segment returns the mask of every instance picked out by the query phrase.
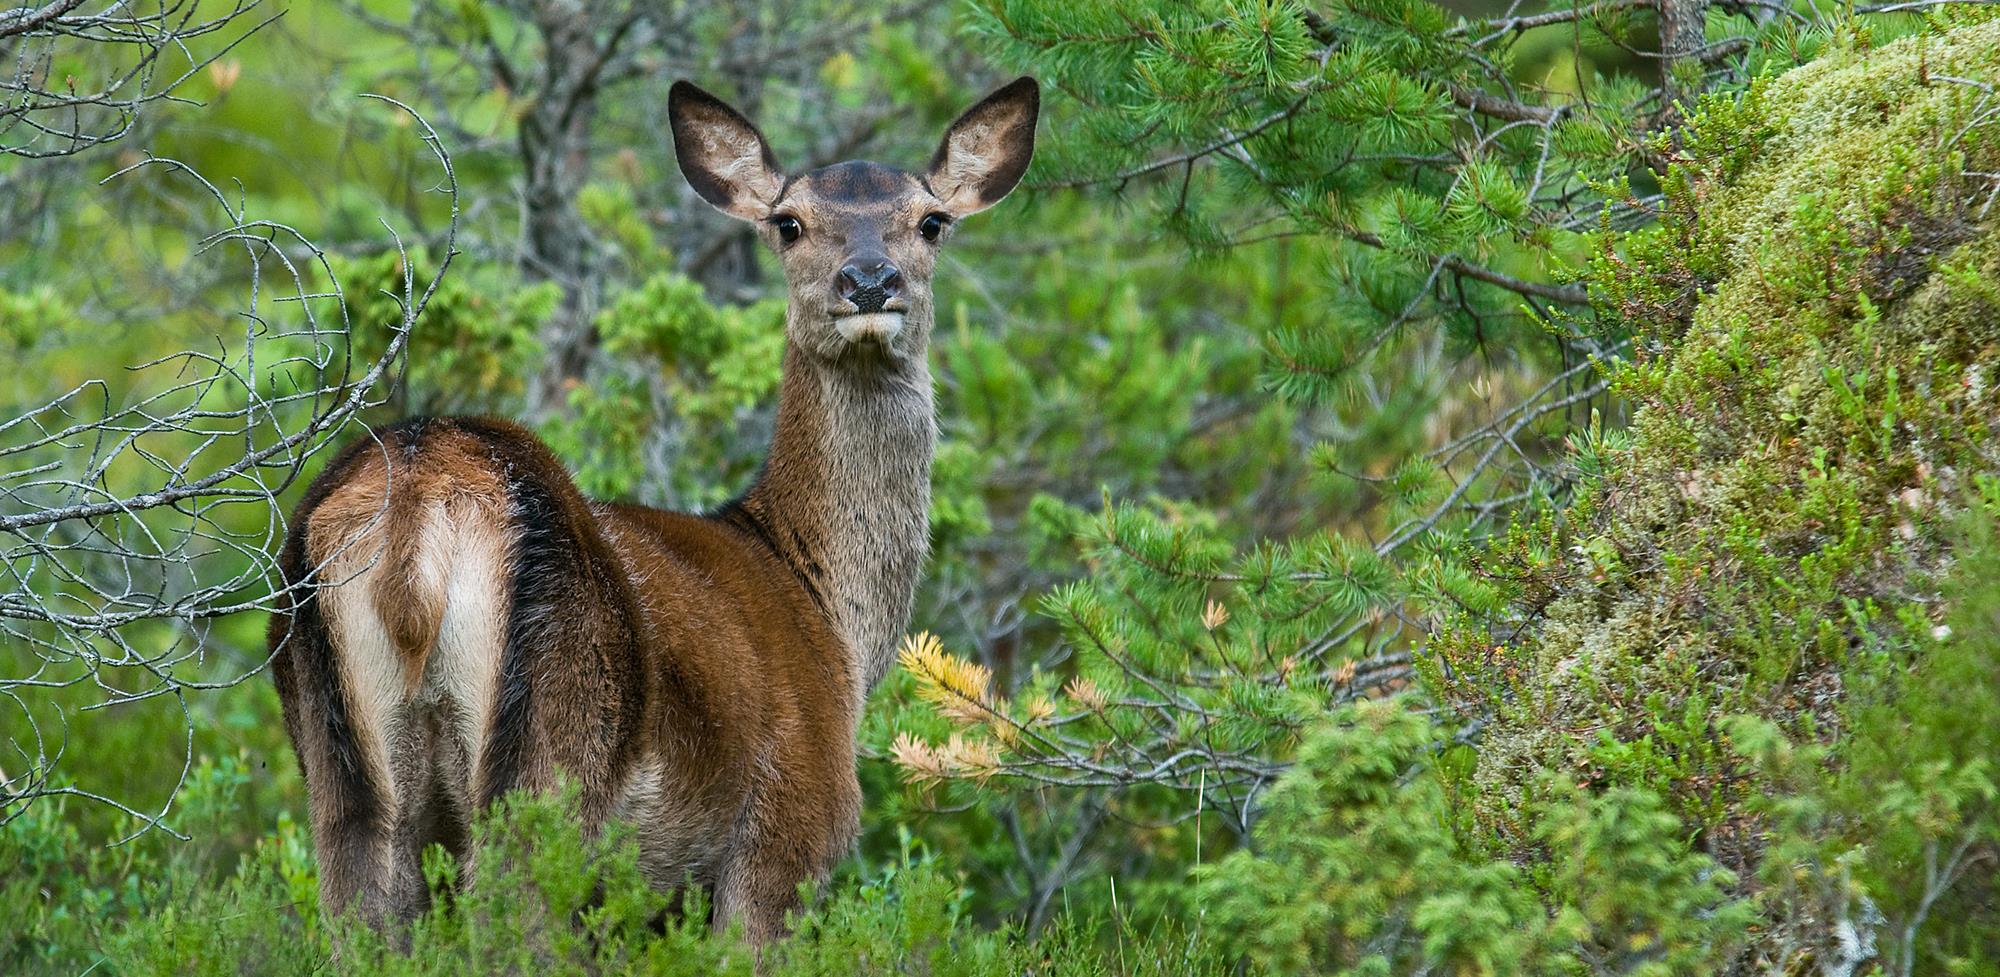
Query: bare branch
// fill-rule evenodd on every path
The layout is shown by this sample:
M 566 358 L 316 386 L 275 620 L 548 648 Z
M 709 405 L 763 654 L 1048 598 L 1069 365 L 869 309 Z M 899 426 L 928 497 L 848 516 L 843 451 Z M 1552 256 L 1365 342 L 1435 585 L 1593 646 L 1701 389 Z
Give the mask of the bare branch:
M 435 191 L 449 197 L 451 215 L 434 271 L 425 278 L 393 229 L 388 230 L 404 269 L 394 322 L 354 322 L 328 256 L 295 227 L 252 217 L 211 181 L 177 160 L 146 159 L 106 178 L 130 180 L 142 171 L 192 183 L 219 210 L 223 227 L 196 243 L 196 260 L 232 263 L 248 294 L 234 328 L 106 377 L 90 380 L 0 419 L 0 696 L 18 710 L 31 734 L 6 744 L 23 763 L 0 777 L 0 823 L 19 815 L 34 798 L 67 794 L 111 803 L 140 820 L 138 831 L 162 826 L 174 798 L 147 813 L 113 799 L 111 790 L 70 783 L 61 774 L 62 740 L 43 737 L 40 722 L 73 706 L 61 690 L 90 689 L 99 700 L 92 708 L 169 696 L 179 701 L 189 734 L 186 693 L 232 686 L 263 668 L 262 656 L 218 655 L 206 622 L 229 614 L 269 609 L 281 591 L 275 559 L 287 529 L 281 498 L 317 457 L 359 423 L 361 412 L 385 401 L 411 332 L 456 254 L 458 187 L 451 159 L 428 123 L 404 103 L 368 95 L 408 114 L 441 172 Z M 183 744 L 183 775 L 192 758 L 192 738 Z M 381 352 L 357 360 L 357 350 L 378 345 Z
M 37 158 L 69 155 L 122 137 L 130 131 L 145 104 L 174 97 L 175 89 L 283 13 L 273 13 L 207 54 L 194 54 L 189 42 L 222 33 L 257 10 L 262 0 L 231 0 L 229 7 L 207 7 L 194 0 L 54 0 L 42 6 L 0 11 L 0 56 L 10 67 L 0 71 L 0 154 Z M 57 65 L 78 62 L 91 66 L 85 75 L 73 70 L 56 77 Z

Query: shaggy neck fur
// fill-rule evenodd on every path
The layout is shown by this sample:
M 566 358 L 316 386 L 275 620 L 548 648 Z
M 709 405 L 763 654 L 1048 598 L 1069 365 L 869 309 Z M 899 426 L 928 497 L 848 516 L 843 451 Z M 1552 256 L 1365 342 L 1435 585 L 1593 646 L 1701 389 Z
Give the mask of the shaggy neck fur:
M 849 348 L 838 361 L 828 361 L 788 343 L 774 439 L 764 471 L 740 503 L 775 549 L 790 564 L 839 631 L 851 653 L 857 696 L 864 697 L 889 668 L 909 616 L 919 573 L 928 552 L 930 473 L 936 435 L 932 383 L 924 352 L 893 359 L 873 349 Z

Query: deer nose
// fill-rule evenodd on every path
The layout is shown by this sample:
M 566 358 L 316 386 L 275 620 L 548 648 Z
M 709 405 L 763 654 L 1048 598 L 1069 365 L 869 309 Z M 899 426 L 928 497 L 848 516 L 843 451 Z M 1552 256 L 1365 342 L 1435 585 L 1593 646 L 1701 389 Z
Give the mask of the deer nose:
M 853 303 L 861 313 L 873 313 L 882 311 L 888 300 L 898 295 L 903 284 L 899 269 L 883 255 L 857 257 L 844 265 L 837 276 L 837 290 L 840 297 Z

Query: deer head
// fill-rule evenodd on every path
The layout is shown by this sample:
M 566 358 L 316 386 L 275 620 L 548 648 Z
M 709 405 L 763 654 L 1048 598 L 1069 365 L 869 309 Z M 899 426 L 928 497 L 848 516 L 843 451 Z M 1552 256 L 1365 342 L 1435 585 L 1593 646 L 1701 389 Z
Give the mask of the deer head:
M 925 171 L 919 174 L 872 162 L 851 161 L 787 176 L 757 128 L 729 105 L 685 80 L 669 91 L 669 114 L 679 166 L 695 191 L 722 212 L 757 225 L 761 238 L 780 256 L 789 288 L 788 339 L 797 348 L 832 363 L 906 362 L 924 357 L 933 318 L 932 279 L 938 252 L 958 220 L 998 203 L 1020 180 L 1032 156 L 1039 97 L 1037 82 L 1024 76 L 991 94 L 951 123 Z

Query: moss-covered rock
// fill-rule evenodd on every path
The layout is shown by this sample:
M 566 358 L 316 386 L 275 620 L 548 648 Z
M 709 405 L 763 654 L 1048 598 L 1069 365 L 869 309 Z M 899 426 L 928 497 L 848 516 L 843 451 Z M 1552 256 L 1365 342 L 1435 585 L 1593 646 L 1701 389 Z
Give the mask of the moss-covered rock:
M 2000 445 L 1992 440 L 2000 346 L 2000 20 L 1971 15 L 1873 49 L 1864 37 L 1740 96 L 1707 100 L 1670 157 L 1659 224 L 1635 235 L 1609 236 L 1592 274 L 1594 300 L 1631 338 L 1631 359 L 1611 369 L 1614 389 L 1636 407 L 1630 430 L 1579 445 L 1578 470 L 1592 473 L 1565 510 L 1522 525 L 1478 566 L 1514 598 L 1508 620 L 1463 619 L 1446 628 L 1427 678 L 1465 716 L 1484 719 L 1478 761 L 1464 787 L 1480 843 L 1529 861 L 1544 857 L 1521 814 L 1555 777 L 1593 789 L 1641 787 L 1663 795 L 1694 841 L 1758 892 L 1768 918 L 1742 962 L 1754 970 L 1823 967 L 1837 958 L 1841 922 L 1868 932 L 1878 903 L 1900 929 L 1887 896 L 1850 879 L 1851 913 L 1782 893 L 1773 880 L 1792 868 L 1766 864 L 1775 843 L 1771 796 L 1797 789 L 1725 732 L 1748 723 L 1820 753 L 1829 772 L 1843 765 L 1858 687 L 1893 695 L 1886 677 L 1917 671 L 1945 626 L 1944 580 L 1980 479 L 2000 470 Z M 1957 960 L 1993 950 L 1952 944 Z

